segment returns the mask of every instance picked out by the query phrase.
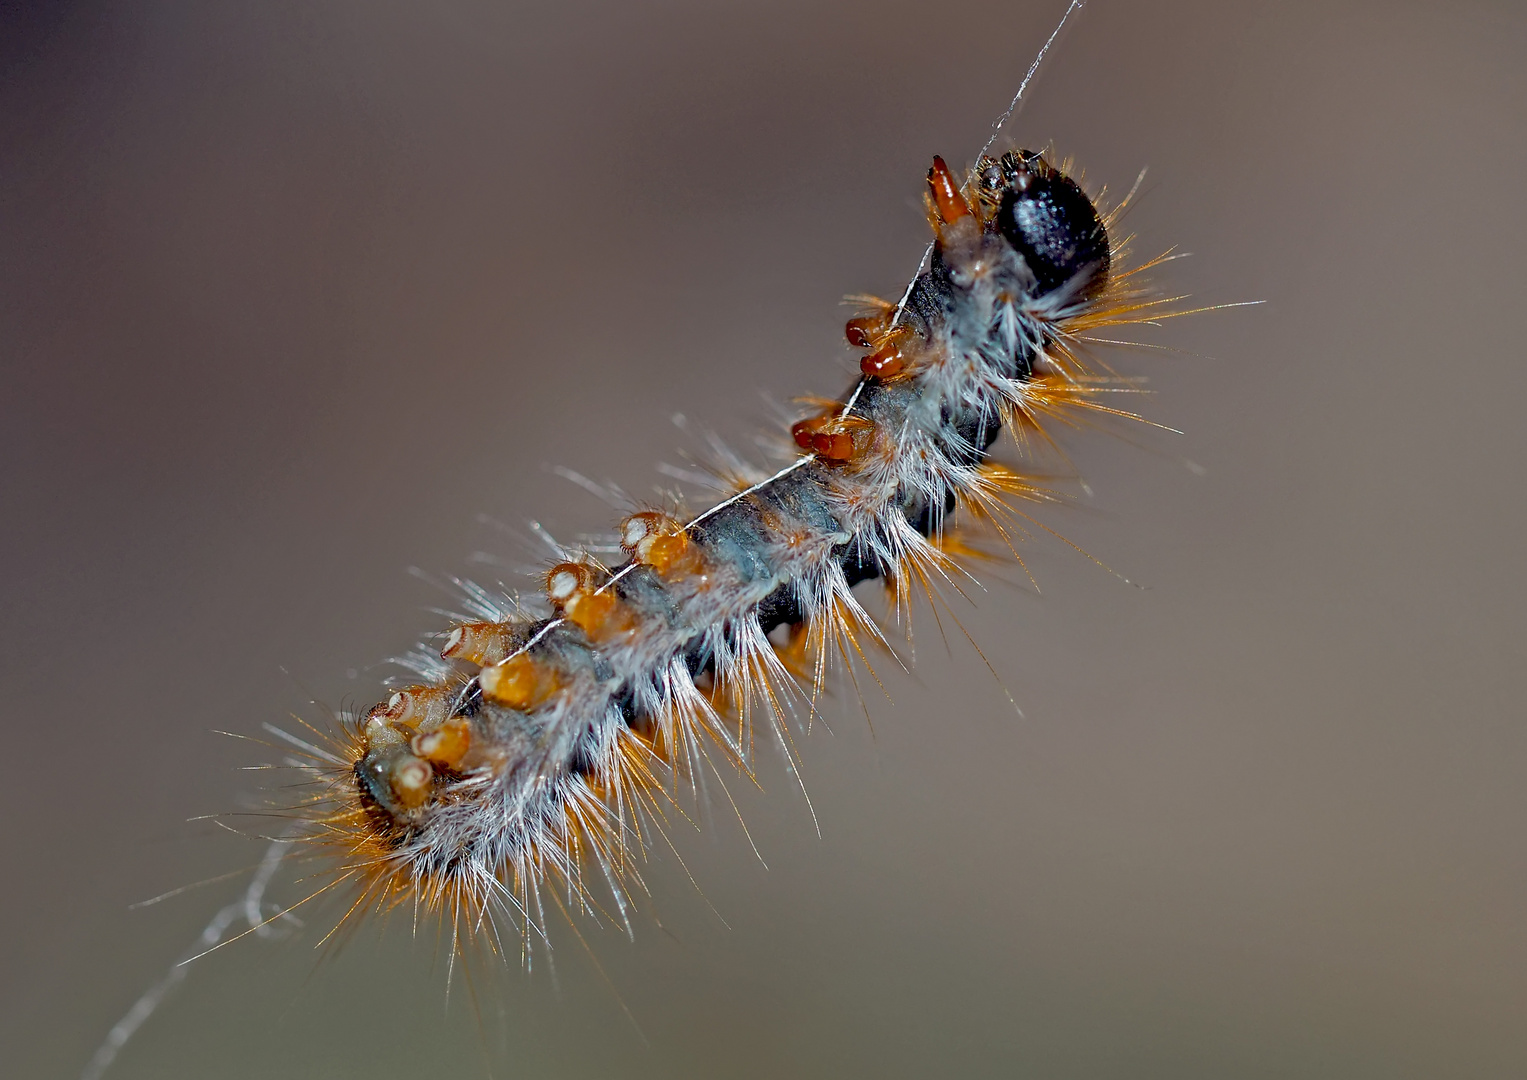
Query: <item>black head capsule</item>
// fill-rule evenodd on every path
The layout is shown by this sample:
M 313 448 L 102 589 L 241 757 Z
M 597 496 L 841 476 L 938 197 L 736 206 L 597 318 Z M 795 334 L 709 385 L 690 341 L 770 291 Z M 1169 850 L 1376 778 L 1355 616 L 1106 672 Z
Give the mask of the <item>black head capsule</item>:
M 1053 168 L 1039 155 L 1022 152 L 1005 154 L 1000 165 L 1003 185 L 996 222 L 998 230 L 1021 255 L 1035 276 L 1039 296 L 1068 286 L 1074 300 L 1086 299 L 1098 293 L 1106 284 L 1110 262 L 1110 248 L 1106 229 L 1090 199 L 1074 181 Z

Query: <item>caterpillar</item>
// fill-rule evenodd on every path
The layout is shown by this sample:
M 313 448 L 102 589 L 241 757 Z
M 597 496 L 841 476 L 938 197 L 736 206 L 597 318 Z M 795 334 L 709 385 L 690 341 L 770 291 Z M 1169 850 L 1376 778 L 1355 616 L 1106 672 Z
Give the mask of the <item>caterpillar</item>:
M 859 582 L 881 580 L 902 618 L 914 591 L 959 585 L 962 548 L 952 524 L 970 518 L 1012 543 L 1015 506 L 1055 498 L 1036 473 L 991 461 L 990 450 L 1005 428 L 1030 460 L 1049 437 L 1051 422 L 1074 423 L 1082 413 L 1128 415 L 1102 401 L 1120 382 L 1089 362 L 1078 341 L 1091 329 L 1149 318 L 1158 305 L 1135 288 L 1107 214 L 1045 153 L 1017 150 L 978 160 L 963 184 L 937 156 L 927 175 L 926 212 L 934 237 L 927 265 L 898 302 L 867 299 L 844 333 L 860 356 L 860 376 L 842 398 L 820 402 L 789 430 L 797 456 L 767 474 L 732 456 L 716 467 L 727 497 L 696 514 L 679 503 L 632 506 L 605 551 L 566 548 L 542 576 L 540 603 L 468 589 L 471 616 L 450 627 L 439 651 L 412 655 L 413 680 L 353 718 L 332 748 L 311 755 L 321 786 L 303 812 L 315 826 L 306 838 L 336 855 L 338 881 L 359 885 L 350 913 L 410 903 L 448 918 L 456 936 L 503 940 L 496 920 L 511 918 L 525 947 L 543 934 L 548 895 L 567 910 L 608 911 L 626 921 L 643 854 L 686 791 L 726 768 L 748 772 L 761 740 L 792 756 L 792 721 L 816 713 L 834 665 L 862 661 L 888 638 L 853 592 Z

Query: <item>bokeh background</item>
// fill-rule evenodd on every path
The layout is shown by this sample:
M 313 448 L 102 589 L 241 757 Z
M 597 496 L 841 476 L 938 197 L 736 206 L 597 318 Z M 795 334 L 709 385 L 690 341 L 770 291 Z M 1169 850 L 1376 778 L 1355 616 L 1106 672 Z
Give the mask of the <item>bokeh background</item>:
M 1010 134 L 1072 154 L 1116 194 L 1150 167 L 1131 225 L 1142 253 L 1179 246 L 1162 284 L 1204 303 L 1267 301 L 1146 332 L 1171 350 L 1118 360 L 1152 379 L 1147 413 L 1187 434 L 1084 435 L 1067 443 L 1093 495 L 1045 519 L 1141 589 L 1049 540 L 1030 545 L 1038 592 L 1004 568 L 961 617 L 1023 710 L 1021 716 L 957 632 L 947 651 L 924 619 L 914 677 L 889 672 L 868 724 L 846 691 L 801 749 L 820 830 L 777 762 L 739 799 L 767 870 L 723 807 L 676 841 L 703 897 L 671 854 L 657 857 L 634 939 L 587 922 L 556 932 L 555 963 L 447 983 L 434 935 L 378 925 L 328 958 L 312 949 L 333 908 L 281 942 L 243 941 L 205 959 L 120 1057 L 114 1077 L 704 1076 L 1401 1077 L 1527 1075 L 1527 734 L 1518 684 L 1525 654 L 1522 329 L 1525 13 L 1512 4 L 1092 2 L 1061 42 Z M 533 556 L 493 521 L 570 535 L 609 523 L 609 510 L 549 470 L 559 464 L 646 494 L 688 438 L 669 423 L 680 412 L 746 445 L 779 400 L 846 385 L 843 293 L 899 290 L 926 239 L 917 199 L 930 154 L 968 162 L 1061 11 L 1047 3 L 94 3 L 0 4 L 0 489 L 5 749 L 0 1034 L 8 1076 L 74 1077 L 107 1030 L 242 884 L 232 879 L 132 912 L 131 902 L 254 863 L 263 845 L 190 817 L 260 806 L 262 746 L 215 735 L 378 696 L 379 660 L 438 627 L 445 598 L 406 569 L 496 578 L 472 553 L 522 564 Z

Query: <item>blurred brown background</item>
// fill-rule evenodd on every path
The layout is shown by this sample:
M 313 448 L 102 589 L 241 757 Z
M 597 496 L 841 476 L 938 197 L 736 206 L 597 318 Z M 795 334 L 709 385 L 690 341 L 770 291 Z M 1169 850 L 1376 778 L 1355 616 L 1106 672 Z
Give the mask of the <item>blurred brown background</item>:
M 1032 545 L 1038 596 L 1009 568 L 963 619 L 1023 708 L 1021 719 L 961 638 L 946 652 L 925 618 L 915 677 L 891 676 L 869 727 L 846 694 L 802 749 L 821 834 L 777 763 L 741 801 L 767 871 L 723 808 L 677 843 L 705 898 L 670 854 L 648 869 L 655 896 L 635 933 L 579 924 L 609 983 L 563 927 L 553 969 L 508 970 L 447 994 L 434 940 L 397 920 L 325 961 L 310 948 L 335 911 L 281 943 L 243 941 L 207 959 L 121 1056 L 114 1077 L 702 1076 L 1407 1077 L 1527 1075 L 1526 732 L 1517 680 L 1524 654 L 1522 352 L 1524 13 L 1517 4 L 1095 2 L 1058 47 L 1010 134 L 1072 154 L 1116 193 L 1151 168 L 1131 223 L 1140 253 L 1182 247 L 1162 281 L 1206 304 L 1261 298 L 1267 306 L 1186 319 L 1147 338 L 1183 351 L 1122 360 L 1153 379 L 1148 415 L 1188 433 L 1069 442 L 1096 496 L 1045 519 L 1145 589 L 1132 588 L 1052 540 Z M 191 816 L 260 805 L 262 747 L 225 738 L 321 700 L 362 705 L 378 696 L 378 661 L 442 622 L 425 608 L 448 602 L 405 569 L 494 577 L 469 556 L 530 557 L 479 515 L 574 536 L 613 515 L 547 468 L 561 464 L 644 493 L 683 443 L 675 411 L 746 440 L 777 398 L 846 385 L 843 293 L 899 290 L 925 240 L 917 199 L 931 153 L 968 162 L 1058 15 L 1062 3 L 921 3 L 0 4 L 0 331 L 5 747 L 0 1036 L 9 1076 L 75 1076 L 102 1035 L 241 885 L 227 881 L 136 912 L 130 902 L 255 862 L 262 847 Z

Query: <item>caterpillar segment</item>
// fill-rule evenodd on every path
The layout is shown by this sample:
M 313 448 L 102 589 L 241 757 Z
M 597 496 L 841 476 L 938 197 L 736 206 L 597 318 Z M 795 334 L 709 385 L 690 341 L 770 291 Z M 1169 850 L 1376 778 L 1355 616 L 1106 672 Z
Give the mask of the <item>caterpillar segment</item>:
M 625 918 L 642 857 L 684 795 L 726 764 L 748 770 L 758 732 L 792 754 L 787 718 L 802 700 L 813 709 L 833 654 L 855 655 L 882 634 L 851 591 L 861 580 L 883 578 L 900 608 L 911 589 L 947 581 L 962 545 L 944 536 L 946 519 L 960 507 L 998 528 L 1012 500 L 1045 499 L 1045 490 L 1021 472 L 986 461 L 1003 427 L 1015 430 L 1023 451 L 1050 418 L 1100 407 L 1096 397 L 1119 381 L 1090 369 L 1074 344 L 1080 331 L 1109 323 L 1145 321 L 1156 310 L 1114 270 L 1120 255 L 1105 218 L 1076 182 L 1036 152 L 981 158 L 963 185 L 937 157 L 928 173 L 927 209 L 934 236 L 931 260 L 899 305 L 875 300 L 844 327 L 848 344 L 863 353 L 855 387 L 791 428 L 800 457 L 691 520 L 647 509 L 627 516 L 615 530 L 624 561 L 610 568 L 588 554 L 556 564 L 543 579 L 548 615 L 459 623 L 446 636 L 439 667 L 361 715 L 345 748 L 352 766 L 331 776 L 315 838 L 340 850 L 341 871 L 362 886 L 353 911 L 406 901 L 448 913 L 459 936 L 483 933 L 497 943 L 496 915 L 510 914 L 526 938 L 542 934 L 542 886 L 550 886 L 558 904 Z

